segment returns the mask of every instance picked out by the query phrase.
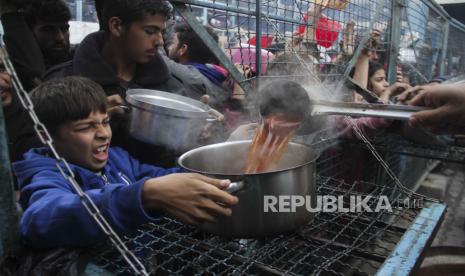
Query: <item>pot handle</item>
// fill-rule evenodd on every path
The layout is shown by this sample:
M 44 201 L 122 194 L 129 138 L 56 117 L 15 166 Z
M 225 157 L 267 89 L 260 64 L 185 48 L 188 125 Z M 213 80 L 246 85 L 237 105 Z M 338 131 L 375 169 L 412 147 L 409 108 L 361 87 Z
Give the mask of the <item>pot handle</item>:
M 245 185 L 243 181 L 240 181 L 236 182 L 232 182 L 226 190 L 227 193 L 233 194 L 244 189 Z
M 129 106 L 123 105 L 119 105 L 118 107 L 124 110 L 125 113 L 128 113 L 133 109 Z

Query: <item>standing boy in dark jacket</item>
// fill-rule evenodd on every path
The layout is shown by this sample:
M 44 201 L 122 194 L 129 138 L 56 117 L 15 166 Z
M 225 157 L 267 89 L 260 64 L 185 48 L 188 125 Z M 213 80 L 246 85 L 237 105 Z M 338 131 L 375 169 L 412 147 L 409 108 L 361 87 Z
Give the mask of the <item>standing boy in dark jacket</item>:
M 108 98 L 112 115 L 112 127 L 115 134 L 114 145 L 122 147 L 130 152 L 133 156 L 142 161 L 163 166 L 172 166 L 178 153 L 167 147 L 154 147 L 136 140 L 129 136 L 129 115 L 119 108 L 125 98 L 127 89 L 136 88 L 153 89 L 176 93 L 199 100 L 203 94 L 194 90 L 171 74 L 170 70 L 157 49 L 163 46 L 163 34 L 167 20 L 171 15 L 171 6 L 167 1 L 151 0 L 113 0 L 104 2 L 103 13 L 104 31 L 91 34 L 84 39 L 76 50 L 73 60 L 52 69 L 48 72 L 46 79 L 52 79 L 74 75 L 87 77 L 95 81 L 103 87 Z M 158 156 L 155 161 L 154 156 Z
M 30 94 L 39 119 L 44 123 L 54 140 L 54 145 L 58 153 L 68 161 L 77 181 L 86 194 L 91 198 L 116 232 L 122 233 L 134 230 L 142 224 L 155 221 L 162 211 L 184 222 L 194 224 L 214 220 L 215 215 L 231 215 L 229 206 L 237 203 L 237 198 L 221 190 L 229 185 L 230 181 L 213 179 L 198 174 L 180 173 L 178 169 L 164 169 L 140 163 L 121 149 L 109 147 L 112 135 L 108 117 L 105 94 L 97 84 L 87 79 L 79 77 L 68 77 L 64 79 L 42 84 Z M 14 171 L 18 179 L 21 190 L 20 202 L 25 209 L 21 222 L 21 236 L 28 245 L 35 247 L 78 247 L 94 245 L 105 240 L 105 235 L 80 202 L 78 195 L 57 168 L 55 159 L 51 158 L 49 148 L 33 149 L 25 155 L 25 160 L 14 164 Z

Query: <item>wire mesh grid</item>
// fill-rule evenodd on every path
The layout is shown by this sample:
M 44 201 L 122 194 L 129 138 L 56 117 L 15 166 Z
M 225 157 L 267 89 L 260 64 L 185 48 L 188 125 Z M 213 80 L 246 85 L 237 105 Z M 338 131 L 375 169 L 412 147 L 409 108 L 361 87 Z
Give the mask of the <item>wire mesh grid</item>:
M 399 65 L 402 69 L 404 78 L 408 78 L 408 81 L 413 84 L 423 84 L 428 82 L 434 77 L 440 75 L 441 57 L 446 23 L 442 16 L 433 10 L 423 1 L 406 1 L 407 8 L 403 10 L 401 21 L 401 39 L 399 57 Z
M 453 26 L 451 26 L 449 30 L 448 45 L 447 54 L 447 58 L 444 60 L 446 68 L 446 74 L 450 76 L 457 76 L 465 74 L 465 50 L 463 46 L 465 43 L 465 38 L 463 35 L 463 31 Z
M 397 133 L 385 133 L 382 135 L 377 136 L 372 139 L 372 142 L 379 151 L 386 152 L 396 153 L 396 154 L 413 156 L 428 159 L 438 160 L 447 162 L 464 163 L 465 161 L 465 146 L 454 143 L 451 136 L 444 136 L 443 139 L 435 140 L 438 142 L 424 141 L 421 143 L 412 141 Z M 353 140 L 347 140 L 346 142 L 353 144 L 352 145 L 356 144 L 362 148 L 364 147 L 363 143 Z
M 293 232 L 258 240 L 248 239 L 228 239 L 202 232 L 194 227 L 185 225 L 166 217 L 161 219 L 158 223 L 147 225 L 135 234 L 126 237 L 126 242 L 145 265 L 151 275 L 167 274 L 190 275 L 194 274 L 221 275 L 235 274 L 304 275 L 310 274 L 321 275 L 345 275 L 349 274 L 372 275 L 381 266 L 412 222 L 418 215 L 423 205 L 427 203 L 426 199 L 410 195 L 402 191 L 393 183 L 387 180 L 379 184 L 373 184 L 379 177 L 380 170 L 376 162 L 371 162 L 369 167 L 365 167 L 365 177 L 351 183 L 334 177 L 343 179 L 350 170 L 348 165 L 351 161 L 341 152 L 341 147 L 326 147 L 318 162 L 317 194 L 343 197 L 343 205 L 348 207 L 351 200 L 357 200 L 357 197 L 369 196 L 368 206 L 374 211 L 381 197 L 388 199 L 393 210 L 382 210 L 378 213 L 367 210 L 354 210 L 346 212 L 316 212 L 311 221 Z M 107 270 L 117 274 L 130 274 L 130 270 L 118 254 L 111 250 L 105 250 L 94 261 Z M 394 168 L 398 162 L 398 156 L 386 159 Z
M 324 150 L 318 164 L 318 194 L 343 196 L 346 205 L 351 196 L 373 196 L 368 206 L 373 207 L 381 196 L 387 196 L 393 205 L 392 212 L 385 211 L 373 213 L 367 211 L 342 213 L 318 212 L 308 224 L 291 233 L 259 240 L 231 240 L 204 233 L 197 229 L 168 218 L 162 218 L 159 223 L 147 225 L 135 234 L 126 237 L 126 242 L 142 260 L 151 274 L 288 274 L 292 275 L 309 274 L 352 274 L 371 275 L 379 268 L 418 214 L 425 199 L 406 192 L 392 182 L 376 161 L 367 159 L 355 161 L 350 158 L 351 152 L 339 142 L 329 139 L 318 145 Z M 345 71 L 360 39 L 377 29 L 381 32 L 381 44 L 377 50 L 381 62 L 385 62 L 390 38 L 391 1 L 356 0 L 346 1 L 339 7 L 326 7 L 319 13 L 316 4 L 324 2 L 290 0 L 262 1 L 258 7 L 256 1 L 230 0 L 196 1 L 192 0 L 188 6 L 197 17 L 220 32 L 220 44 L 249 81 L 258 78 L 289 78 L 301 81 L 337 81 Z M 423 83 L 438 72 L 438 64 L 443 38 L 442 19 L 420 1 L 407 1 L 407 7 L 402 18 L 403 51 L 400 55 L 400 61 Z M 403 148 L 399 143 L 403 139 L 397 139 L 384 144 L 390 150 L 384 159 L 397 175 L 402 171 L 401 156 L 410 150 L 421 149 L 425 154 L 425 149 L 405 144 Z M 118 274 L 132 274 L 118 254 L 105 249 L 95 260 L 100 266 Z M 454 71 L 454 65 L 462 62 L 462 49 L 457 45 L 449 50 L 449 70 Z M 462 159 L 451 150 L 446 157 L 456 160 Z M 404 205 L 406 198 L 411 205 L 413 200 L 418 200 L 416 208 Z M 369 153 L 357 149 L 364 158 L 369 158 Z M 257 51 L 261 52 L 261 63 L 257 64 Z M 440 150 L 435 150 L 434 157 L 442 156 Z M 256 12 L 263 14 L 261 20 L 257 21 Z M 402 150 L 396 151 L 392 145 L 399 146 Z M 359 175 L 355 174 L 357 170 L 364 173 Z M 381 141 L 376 147 L 382 148 Z
M 312 1 L 290 0 L 259 1 L 259 7 L 256 1 L 216 0 L 212 1 L 189 1 L 191 10 L 203 24 L 211 26 L 219 33 L 221 45 L 234 63 L 244 72 L 246 79 L 251 80 L 259 76 L 264 79 L 271 78 L 286 78 L 296 80 L 312 82 L 323 80 L 330 81 L 338 80 L 344 72 L 355 49 L 362 37 L 367 35 L 375 29 L 381 30 L 381 44 L 376 48 L 381 58 L 385 58 L 387 47 L 389 43 L 389 27 L 391 8 L 390 1 L 355 0 L 351 1 Z M 261 66 L 257 66 L 258 46 L 261 52 Z M 256 13 L 261 13 L 261 20 L 257 21 Z M 251 69 L 245 71 L 244 66 Z

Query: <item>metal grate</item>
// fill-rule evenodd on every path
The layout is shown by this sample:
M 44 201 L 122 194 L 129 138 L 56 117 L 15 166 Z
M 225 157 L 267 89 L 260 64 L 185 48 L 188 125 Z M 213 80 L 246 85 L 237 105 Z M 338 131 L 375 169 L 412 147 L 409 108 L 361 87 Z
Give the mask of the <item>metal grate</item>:
M 409 81 L 414 84 L 422 84 L 426 83 L 435 76 L 440 75 L 440 62 L 442 51 L 445 30 L 446 26 L 444 18 L 434 10 L 429 7 L 427 2 L 419 1 L 406 1 L 406 7 L 403 11 L 401 19 L 401 40 L 399 56 L 400 65 L 403 70 L 404 76 L 408 77 Z
M 259 76 L 264 79 L 271 78 L 283 78 L 314 81 L 319 80 L 336 81 L 343 74 L 360 40 L 375 28 L 381 31 L 382 35 L 381 45 L 378 51 L 384 59 L 387 55 L 387 48 L 389 44 L 389 28 L 391 8 L 391 2 L 382 0 L 375 1 L 367 0 L 347 1 L 348 5 L 344 9 L 324 8 L 319 17 L 307 11 L 314 11 L 318 1 L 286 0 L 261 1 L 259 7 L 256 0 L 226 0 L 200 1 L 186 1 L 191 12 L 205 25 L 209 25 L 219 32 L 221 46 L 231 58 L 233 63 L 252 67 L 255 74 L 245 75 L 247 80 L 252 80 Z M 261 66 L 257 66 L 256 52 L 263 50 L 261 61 Z M 349 22 L 353 23 L 353 32 L 348 29 Z M 257 20 L 256 14 L 261 13 L 261 20 Z M 313 30 L 313 35 L 307 30 Z
M 379 151 L 386 152 L 396 153 L 396 154 L 413 156 L 428 159 L 440 160 L 440 161 L 460 163 L 465 163 L 465 147 L 456 145 L 452 145 L 445 143 L 440 144 L 440 143 L 430 145 L 417 143 L 411 141 L 398 134 L 384 134 L 373 138 L 372 142 Z M 352 140 L 346 142 L 353 145 L 355 144 L 364 147 L 363 143 Z
M 447 56 L 444 61 L 444 65 L 446 68 L 445 74 L 452 76 L 459 76 L 465 73 L 465 50 L 463 46 L 465 42 L 465 37 L 461 34 L 463 34 L 463 29 L 460 29 L 454 26 L 450 26 L 448 37 L 448 44 Z
M 141 257 L 150 274 L 173 274 L 190 275 L 194 274 L 221 275 L 237 274 L 298 275 L 317 274 L 324 275 L 343 275 L 347 274 L 372 275 L 382 264 L 421 209 L 403 208 L 402 204 L 405 195 L 390 185 L 378 185 L 366 182 L 350 184 L 327 177 L 318 177 L 318 194 L 333 195 L 348 197 L 352 195 L 370 195 L 376 198 L 382 195 L 388 196 L 392 202 L 399 202 L 399 206 L 393 206 L 393 213 L 384 212 L 374 213 L 365 212 L 351 213 L 317 213 L 312 221 L 294 232 L 260 240 L 230 240 L 203 233 L 193 227 L 184 225 L 168 218 L 163 218 L 158 224 L 151 224 L 140 230 L 137 235 L 127 238 L 127 243 L 133 245 L 133 252 Z M 118 255 L 110 251 L 106 251 L 97 258 L 96 262 L 104 268 L 118 274 L 129 274 L 130 270 Z M 361 193 L 356 190 L 361 183 L 369 193 Z M 368 204 L 374 209 L 375 200 Z M 419 198 L 418 204 L 425 203 Z

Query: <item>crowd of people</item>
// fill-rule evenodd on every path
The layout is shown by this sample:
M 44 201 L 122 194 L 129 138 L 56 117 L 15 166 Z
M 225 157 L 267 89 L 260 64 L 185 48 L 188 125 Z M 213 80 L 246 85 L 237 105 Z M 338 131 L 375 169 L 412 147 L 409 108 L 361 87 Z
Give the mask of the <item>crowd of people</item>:
M 175 24 L 171 32 L 165 32 L 168 20 L 172 18 L 173 10 L 168 1 L 143 0 L 128 0 L 96 1 L 101 30 L 88 36 L 78 45 L 69 45 L 70 8 L 61 0 L 42 0 L 16 1 L 0 0 L 1 19 L 5 32 L 4 38 L 10 56 L 24 88 L 29 91 L 36 113 L 52 135 L 57 152 L 69 162 L 81 187 L 97 205 L 111 225 L 119 233 L 130 232 L 142 224 L 155 221 L 164 213 L 186 223 L 195 224 L 214 220 L 217 215 L 229 216 L 238 199 L 225 191 L 230 181 L 214 179 L 197 174 L 186 173 L 174 167 L 174 162 L 179 153 L 165 147 L 144 143 L 130 136 L 128 130 L 128 114 L 120 107 L 125 101 L 126 90 L 134 88 L 156 89 L 178 94 L 206 102 L 220 112 L 227 114 L 222 131 L 225 139 L 240 125 L 248 122 L 245 98 L 238 96 L 244 93 L 231 79 L 228 73 L 188 24 L 181 22 Z M 43 248 L 89 246 L 105 241 L 105 235 L 80 203 L 80 199 L 55 165 L 49 149 L 43 147 L 35 135 L 31 121 L 12 89 L 10 76 L 3 71 L 0 78 L 11 160 L 20 193 L 19 202 L 24 210 L 20 228 L 22 240 L 29 246 Z M 465 123 L 465 86 L 434 84 L 411 87 L 402 77 L 401 71 L 396 83 L 388 84 L 385 67 L 377 52 L 379 33 L 375 31 L 359 57 L 351 75 L 358 84 L 376 94 L 382 102 L 407 104 L 431 107 L 431 110 L 419 112 L 411 117 L 410 124 L 427 126 L 434 131 L 462 133 Z M 351 118 L 352 122 L 369 135 L 390 126 L 392 121 L 375 118 Z M 285 47 L 313 47 L 314 30 L 310 26 L 302 31 L 300 39 L 286 43 Z M 344 52 L 336 62 L 345 62 L 354 50 L 353 26 L 348 24 L 343 43 Z M 257 70 L 244 63 L 237 66 L 248 75 Z M 338 128 L 347 129 L 346 136 L 353 136 L 346 120 L 340 120 Z M 287 54 L 275 51 L 275 60 L 288 60 Z M 307 20 L 320 16 L 320 10 L 310 10 Z M 246 125 L 237 130 L 248 132 L 254 126 Z M 214 40 L 219 39 L 212 29 L 206 28 Z M 354 93 L 351 100 L 360 102 L 364 100 Z M 231 137 L 237 138 L 238 134 L 234 132 Z M 308 57 L 309 62 L 318 57 Z M 264 53 L 268 59 L 271 53 Z

